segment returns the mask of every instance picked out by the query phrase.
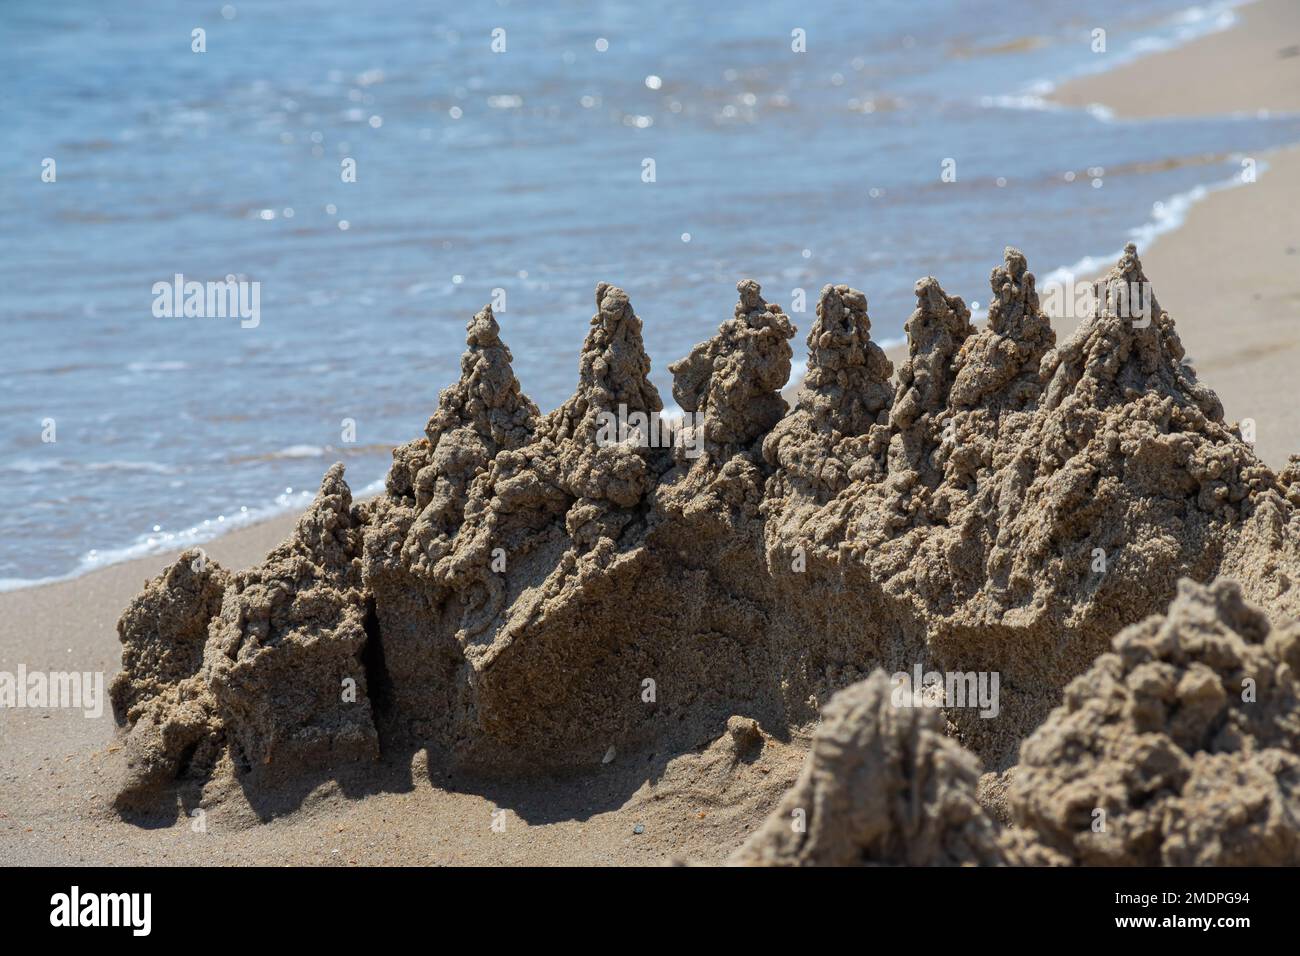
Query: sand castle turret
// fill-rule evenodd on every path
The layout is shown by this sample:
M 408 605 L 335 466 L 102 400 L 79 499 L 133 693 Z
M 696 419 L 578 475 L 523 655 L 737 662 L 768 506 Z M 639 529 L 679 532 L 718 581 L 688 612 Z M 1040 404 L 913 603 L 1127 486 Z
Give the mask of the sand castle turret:
M 579 357 L 579 381 L 573 396 L 544 419 L 539 435 L 554 442 L 585 436 L 593 441 L 600 428 L 599 413 L 606 412 L 617 415 L 621 408 L 627 413 L 659 413 L 663 406 L 657 391 L 649 379 L 651 363 L 644 347 L 641 322 L 624 291 L 603 281 L 597 285 L 595 295 L 597 307 Z
M 792 351 L 787 341 L 794 336 L 794 328 L 779 305 L 766 303 L 757 282 L 747 279 L 736 284 L 739 295 L 733 318 L 722 323 L 714 337 L 697 345 L 686 358 L 668 366 L 674 377 L 673 397 L 686 414 L 703 416 L 703 446 L 715 457 L 725 459 L 730 452 L 750 445 L 779 422 L 787 407 L 779 392 L 790 376 Z M 694 428 L 700 423 L 689 420 L 685 427 Z
M 513 370 L 511 352 L 500 337 L 500 328 L 488 304 L 468 324 L 466 330 L 466 350 L 462 357 L 460 381 L 440 394 L 439 407 L 426 425 L 426 435 L 435 450 L 443 434 L 469 426 L 483 439 L 489 452 L 521 446 L 530 438 L 539 411 L 523 392 Z
M 866 295 L 846 285 L 826 285 L 820 293 L 816 319 L 808 334 L 808 372 L 794 408 L 766 437 L 763 448 L 766 461 L 779 468 L 773 491 L 782 498 L 822 503 L 835 495 L 854 477 L 870 481 L 879 477 L 879 464 L 869 459 L 882 453 L 887 441 L 888 412 L 893 397 L 892 364 L 871 337 Z
M 816 318 L 808 334 L 808 369 L 803 392 L 797 406 L 810 412 L 815 427 L 848 436 L 863 435 L 880 420 L 881 412 L 888 408 L 893 398 L 892 365 L 881 348 L 870 337 L 871 326 L 865 294 L 846 285 L 827 285 L 821 291 L 816 311 Z
M 289 539 L 270 553 L 262 564 L 232 575 L 218 616 L 211 625 L 202 674 L 210 687 L 236 762 L 252 767 L 275 763 L 278 770 L 378 757 L 378 740 L 367 695 L 367 674 L 361 658 L 367 639 L 364 623 L 366 610 L 361 577 L 361 522 L 339 463 L 329 469 L 310 508 L 303 514 Z
M 1199 383 L 1194 370 L 1183 362 L 1184 352 L 1171 317 L 1160 308 L 1131 243 L 1113 268 L 1095 284 L 1095 302 L 1092 313 L 1066 342 L 1045 357 L 1041 372 L 1048 383 L 1036 429 L 1043 469 L 1052 471 L 1071 459 L 1119 477 L 1133 493 L 1156 504 L 1191 497 L 1198 512 L 1232 520 L 1251 511 L 1242 504 L 1253 494 L 1268 490 L 1276 483 L 1235 430 L 1224 422 L 1222 406 L 1214 392 Z
M 362 515 L 354 508 L 341 463 L 328 470 L 312 506 L 301 516 L 290 538 L 270 553 L 262 564 L 230 575 L 197 551 L 189 551 L 130 605 L 119 624 L 127 671 L 114 682 L 113 697 L 119 720 L 126 724 L 127 769 L 119 796 L 124 804 L 144 801 L 177 778 L 189 775 L 201 783 L 222 761 L 242 773 L 270 765 L 274 775 L 378 756 L 378 741 L 367 696 L 367 675 L 361 657 L 367 638 L 360 567 Z
M 1033 274 L 1027 271 L 1027 260 L 1019 250 L 1008 246 L 1004 253 L 1004 263 L 993 269 L 990 278 L 992 298 L 989 306 L 987 327 L 968 341 L 957 361 L 957 373 L 950 392 L 950 402 L 955 409 L 993 405 L 1000 409 L 1021 409 L 1035 399 L 1040 392 L 1039 363 L 1056 342 L 1049 318 L 1041 310 Z
M 122 669 L 109 688 L 116 720 L 124 729 L 125 766 L 120 770 L 118 804 L 147 803 L 161 789 L 189 771 L 201 779 L 211 773 L 223 752 L 224 736 L 209 689 L 200 675 L 210 622 L 219 613 L 230 574 L 198 549 L 189 549 L 143 590 L 123 612 L 116 629 L 122 645 Z
M 975 331 L 970 322 L 970 312 L 961 297 L 947 295 L 933 276 L 916 282 L 917 306 L 905 324 L 909 350 L 908 359 L 899 367 L 896 393 L 890 415 L 891 438 L 888 469 L 892 472 L 912 471 L 920 483 L 934 486 L 942 476 L 942 462 L 933 457 L 942 448 L 945 413 L 956 374 L 956 359 L 962 346 Z
M 482 471 L 500 449 L 518 447 L 530 439 L 538 416 L 537 408 L 524 394 L 512 368 L 512 354 L 500 337 L 500 328 L 489 304 L 472 318 L 466 328 L 466 350 L 462 356 L 460 381 L 442 390 L 437 408 L 425 427 L 426 436 L 394 450 L 394 466 L 388 477 L 388 491 L 394 497 L 414 497 L 416 508 L 424 510 L 436 494 L 440 501 L 436 511 L 460 511 L 453 503 L 462 499 L 469 480 Z M 436 490 L 439 481 L 445 486 Z
M 1218 423 L 1223 421 L 1223 407 L 1214 393 L 1197 382 L 1195 372 L 1183 363 L 1185 353 L 1170 316 L 1161 309 L 1132 242 L 1128 244 L 1115 266 L 1093 285 L 1093 310 L 1075 332 L 1045 363 L 1044 373 L 1049 382 L 1043 403 L 1049 408 L 1061 407 L 1071 392 L 1077 403 L 1101 409 L 1110 405 L 1137 400 L 1146 394 L 1172 398 L 1180 405 L 1196 407 L 1205 418 Z
M 597 310 L 579 356 L 579 382 L 573 396 L 539 421 L 534 442 L 520 451 L 522 457 L 508 457 L 501 475 L 527 469 L 554 495 L 547 507 L 568 511 L 575 500 L 585 506 L 569 523 L 570 534 L 576 536 L 581 525 L 600 518 L 607 510 L 633 508 L 651 488 L 655 475 L 667 467 L 671 450 L 659 447 L 650 434 L 657 425 L 663 403 L 649 377 L 651 364 L 642 340 L 642 324 L 624 291 L 603 281 L 596 288 Z M 607 524 L 581 533 L 588 546 L 603 534 L 613 532 Z
M 229 573 L 197 548 L 185 552 L 156 579 L 146 584 L 145 588 L 123 613 L 116 627 L 122 646 L 123 670 L 117 674 L 111 686 L 111 695 L 115 713 L 120 723 L 134 722 L 140 707 L 169 687 L 198 673 L 201 668 L 209 621 L 219 612 Z
M 513 370 L 510 349 L 500 340 L 500 330 L 490 306 L 485 306 L 467 325 L 467 348 L 461 359 L 461 379 L 440 394 L 438 407 L 425 427 L 427 441 L 417 440 L 394 452 L 395 463 L 389 478 L 389 492 L 400 491 L 398 475 L 415 471 L 411 484 L 416 514 L 401 548 L 406 563 L 428 575 L 453 548 L 453 539 L 462 522 L 470 483 L 484 472 L 501 451 L 518 448 L 531 440 L 538 418 L 537 408 L 523 392 Z

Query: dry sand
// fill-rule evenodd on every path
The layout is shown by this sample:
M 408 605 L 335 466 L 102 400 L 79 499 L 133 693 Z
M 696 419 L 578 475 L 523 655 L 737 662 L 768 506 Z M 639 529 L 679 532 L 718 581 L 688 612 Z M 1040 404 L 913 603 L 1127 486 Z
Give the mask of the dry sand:
M 1300 6 L 1290 0 L 1258 0 L 1237 10 L 1239 22 L 1226 32 L 1212 34 L 1181 47 L 1130 63 L 1107 72 L 1075 80 L 1055 92 L 1053 98 L 1062 104 L 1079 107 L 1100 103 L 1119 117 L 1150 117 L 1269 112 L 1292 113 L 1300 111 Z
M 112 809 L 116 733 L 108 708 L 98 721 L 64 709 L 0 711 L 0 853 L 10 863 L 240 863 L 343 864 L 654 863 L 685 853 L 702 862 L 720 862 L 760 826 L 798 775 L 808 742 L 765 739 L 758 759 L 736 762 L 725 739 L 697 754 L 630 767 L 616 758 L 597 775 L 506 785 L 441 776 L 431 787 L 418 754 L 413 767 L 389 762 L 359 778 L 323 782 L 283 804 L 243 806 L 238 799 L 224 801 L 204 817 L 205 833 L 183 821 L 153 828 L 122 821 Z M 1300 285 L 1295 248 L 1299 151 L 1266 155 L 1270 170 L 1252 185 L 1213 194 L 1193 209 L 1184 227 L 1143 252 L 1143 263 L 1202 378 L 1222 398 L 1229 420 L 1252 416 L 1258 422 L 1260 454 L 1275 467 L 1300 446 L 1300 416 L 1293 406 L 1288 365 L 1296 356 Z M 1246 26 L 1135 64 L 1142 78 L 1124 80 L 1121 72 L 1089 79 L 1082 102 L 1106 102 L 1122 114 L 1137 90 L 1151 88 L 1160 112 L 1270 108 L 1300 110 L 1300 97 L 1287 79 L 1296 60 L 1275 55 L 1294 30 L 1294 9 L 1267 1 L 1246 10 Z M 177 557 L 161 555 L 102 570 L 74 581 L 0 595 L 0 670 L 119 670 L 120 648 L 115 631 L 117 618 L 142 585 Z M 287 536 L 294 519 L 287 517 L 229 534 L 206 547 L 209 555 L 229 569 L 255 564 Z M 1240 99 L 1214 99 L 1193 85 L 1217 67 L 1256 77 L 1233 86 Z M 505 832 L 492 831 L 493 809 L 507 808 Z M 1184 98 L 1163 103 L 1165 89 Z

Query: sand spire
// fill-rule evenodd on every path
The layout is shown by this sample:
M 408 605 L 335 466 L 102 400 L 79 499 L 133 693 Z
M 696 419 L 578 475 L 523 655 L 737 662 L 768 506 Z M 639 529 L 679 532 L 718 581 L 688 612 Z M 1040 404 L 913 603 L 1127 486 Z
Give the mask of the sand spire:
M 360 520 L 354 510 L 342 463 L 330 467 L 310 508 L 303 514 L 290 538 L 270 553 L 262 564 L 234 574 L 226 590 L 220 615 L 212 622 L 202 674 L 211 688 L 236 761 L 253 768 L 275 762 L 278 770 L 347 760 L 372 759 L 378 755 L 378 741 L 367 696 L 367 677 L 361 658 L 366 639 L 360 560 L 362 546 Z
M 1096 408 L 1131 401 L 1147 394 L 1173 398 L 1180 404 L 1193 406 L 1213 422 L 1223 422 L 1223 407 L 1213 392 L 1198 383 L 1194 371 L 1182 362 L 1185 354 L 1171 318 L 1160 307 L 1139 260 L 1135 245 L 1129 242 L 1116 265 L 1094 284 L 1093 312 L 1044 364 L 1044 374 L 1049 382 L 1043 403 L 1051 409 L 1063 405 L 1072 392 L 1078 402 Z
M 500 339 L 499 328 L 489 304 L 467 324 L 467 348 L 461 359 L 461 380 L 441 393 L 438 406 L 425 427 L 427 443 L 419 440 L 408 445 L 409 454 L 401 457 L 395 451 L 395 464 L 389 480 L 391 490 L 400 465 L 416 469 L 411 483 L 418 512 L 402 546 L 404 558 L 419 573 L 433 574 L 436 567 L 452 550 L 454 537 L 462 522 L 470 483 L 483 473 L 501 451 L 518 448 L 531 440 L 539 416 L 536 406 L 524 395 L 513 370 L 511 352 Z
M 658 392 L 648 378 L 651 365 L 642 340 L 642 324 L 624 290 L 602 281 L 595 289 L 597 311 L 592 320 L 579 357 L 579 381 L 574 395 L 545 419 L 539 433 L 554 442 L 582 434 L 593 441 L 600 427 L 599 412 L 618 413 L 621 406 L 627 413 L 658 413 L 663 407 Z
M 714 337 L 695 346 L 687 357 L 668 366 L 674 377 L 673 397 L 684 412 L 703 414 L 705 446 L 715 457 L 726 459 L 729 451 L 747 446 L 771 429 L 787 410 L 779 392 L 789 378 L 792 354 L 788 341 L 795 331 L 779 305 L 766 303 L 758 283 L 747 278 L 736 285 L 739 296 L 733 318 L 722 323 Z
M 913 471 L 921 483 L 934 486 L 942 476 L 942 463 L 932 456 L 942 447 L 943 421 L 955 375 L 955 361 L 961 347 L 974 332 L 968 308 L 959 296 L 948 296 L 932 276 L 915 283 L 917 306 L 905 324 L 910 356 L 899 369 L 896 395 L 891 410 L 890 425 L 894 433 L 890 442 L 889 466 L 890 472 Z
M 1027 260 L 1019 250 L 1008 246 L 1004 253 L 1004 263 L 993 269 L 990 278 L 991 296 L 987 327 L 969 341 L 957 363 L 957 373 L 950 392 L 950 402 L 955 409 L 993 403 L 998 409 L 1019 409 L 1035 399 L 1039 392 L 1038 366 L 1043 356 L 1056 342 L 1048 317 L 1041 311 L 1033 274 L 1027 271 Z
M 793 410 L 766 437 L 763 448 L 768 463 L 779 467 L 776 490 L 784 497 L 821 503 L 847 486 L 851 474 L 870 480 L 879 476 L 879 464 L 866 459 L 882 452 L 888 437 L 885 427 L 894 389 L 890 378 L 894 368 L 880 347 L 871 340 L 866 295 L 846 285 L 826 285 L 820 293 L 816 319 L 808 334 L 808 373 Z
M 438 406 L 425 427 L 425 437 L 396 448 L 387 484 L 390 496 L 414 498 L 416 508 L 424 510 L 436 496 L 439 500 L 426 523 L 459 521 L 459 507 L 470 479 L 483 470 L 500 449 L 518 447 L 530 439 L 539 412 L 524 393 L 513 371 L 511 351 L 500 338 L 500 329 L 489 304 L 472 317 L 466 328 L 466 350 L 462 355 L 460 380 L 440 393 Z
M 848 436 L 864 435 L 879 419 L 892 401 L 893 387 L 890 378 L 893 368 L 883 351 L 870 337 L 871 326 L 865 294 L 846 285 L 826 285 L 821 291 L 816 311 L 816 318 L 808 334 L 808 367 L 805 385 L 806 403 L 801 396 L 798 406 L 811 412 L 815 427 Z

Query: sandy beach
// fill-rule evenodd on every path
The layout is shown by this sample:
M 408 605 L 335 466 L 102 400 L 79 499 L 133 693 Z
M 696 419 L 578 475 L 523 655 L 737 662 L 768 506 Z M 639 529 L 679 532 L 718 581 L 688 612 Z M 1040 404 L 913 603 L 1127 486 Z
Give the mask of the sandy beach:
M 1300 109 L 1300 8 L 1286 0 L 1258 0 L 1235 9 L 1238 20 L 1229 30 L 1209 35 L 1172 50 L 1141 59 L 1102 73 L 1074 80 L 1055 91 L 1051 98 L 1064 105 L 1082 108 L 1095 103 L 1103 105 L 1117 117 L 1126 118 L 1274 112 L 1293 113 Z
M 122 820 L 111 806 L 117 731 L 108 708 L 94 720 L 74 710 L 8 710 L 0 714 L 0 855 L 10 864 L 297 864 L 328 865 L 657 864 L 687 855 L 702 863 L 720 863 L 754 832 L 794 782 L 809 746 L 806 739 L 770 740 L 758 760 L 720 771 L 707 749 L 638 766 L 616 760 L 579 784 L 562 777 L 509 786 L 429 774 L 424 754 L 386 754 L 379 769 L 313 783 L 288 801 L 265 807 L 230 798 L 200 817 L 160 827 Z M 1218 393 L 1229 420 L 1254 419 L 1259 457 L 1276 470 L 1300 449 L 1300 412 L 1294 400 L 1294 370 L 1300 351 L 1300 147 L 1260 155 L 1258 181 L 1212 192 L 1192 208 L 1183 226 L 1139 251 L 1162 307 L 1171 315 L 1200 381 Z M 1064 87 L 1054 95 L 1065 105 L 1105 104 L 1117 117 L 1300 110 L 1300 8 L 1286 0 L 1263 0 L 1241 10 L 1237 27 Z M 0 594 L 0 670 L 102 670 L 107 681 L 121 666 L 116 619 L 145 582 L 175 560 L 176 554 L 160 554 L 95 571 L 78 579 Z M 203 547 L 209 556 L 230 570 L 255 564 L 290 532 L 297 517 L 288 515 L 219 537 Z M 948 289 L 948 293 L 985 300 L 988 289 Z M 491 829 L 497 809 L 506 809 L 504 833 Z M 1056 331 L 1062 339 L 1071 329 L 1062 321 Z M 801 329 L 795 355 L 803 355 Z
M 1161 237 L 1141 254 L 1161 305 L 1173 317 L 1186 351 L 1202 380 L 1218 393 L 1229 419 L 1253 418 L 1257 425 L 1257 454 L 1273 467 L 1281 468 L 1291 454 L 1300 453 L 1300 412 L 1289 397 L 1300 336 L 1300 151 L 1293 148 L 1253 157 L 1264 171 L 1256 181 L 1212 193 L 1192 208 L 1182 228 Z M 1229 30 L 1107 72 L 1064 85 L 1053 98 L 1066 105 L 1106 104 L 1118 118 L 1268 111 L 1300 112 L 1300 7 L 1285 0 L 1262 0 L 1239 9 L 1240 22 Z

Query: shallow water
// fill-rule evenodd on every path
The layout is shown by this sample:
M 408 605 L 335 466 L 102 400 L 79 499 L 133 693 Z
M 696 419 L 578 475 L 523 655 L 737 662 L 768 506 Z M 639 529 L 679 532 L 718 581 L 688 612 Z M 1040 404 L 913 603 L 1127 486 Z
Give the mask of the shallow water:
M 418 435 L 442 387 L 457 376 L 465 322 L 501 288 L 507 305 L 497 312 L 526 391 L 546 410 L 570 394 L 597 280 L 623 285 L 642 318 L 660 392 L 670 401 L 668 366 L 731 314 L 737 279 L 752 275 L 789 311 L 795 288 L 806 291 L 796 358 L 821 284 L 845 281 L 868 292 L 877 340 L 899 338 L 917 277 L 934 272 L 948 291 L 985 304 L 988 272 L 1008 242 L 1022 247 L 1040 278 L 1173 227 L 1204 188 L 1238 180 L 1243 156 L 1300 139 L 1298 117 L 1116 122 L 1102 112 L 1052 109 L 1040 98 L 1054 83 L 1229 24 L 1231 4 L 1090 2 L 1086 19 L 1034 0 L 752 4 L 723 11 L 692 4 L 467 4 L 436 11 L 411 3 L 334 4 L 309 0 L 184 10 L 153 0 L 120 5 L 11 3 L 0 9 L 7 163 L 0 170 L 5 399 L 0 431 L 0 576 L 6 588 L 213 536 L 222 528 L 301 503 L 331 461 L 345 460 L 354 490 L 382 479 L 392 445 Z M 201 282 L 235 275 L 260 284 L 260 319 L 155 317 L 153 285 L 179 274 Z M 1107 53 L 1090 50 L 1093 29 L 1106 29 Z M 206 53 L 191 52 L 193 28 L 206 29 Z M 341 182 L 343 159 L 356 159 L 357 182 Z M 56 160 L 57 181 L 41 182 L 43 158 Z M 790 50 L 795 28 L 806 31 L 807 53 Z M 956 182 L 941 182 L 943 160 L 956 160 Z M 491 52 L 493 29 L 504 29 L 505 53 Z M 654 159 L 655 182 L 642 182 L 643 160 Z

